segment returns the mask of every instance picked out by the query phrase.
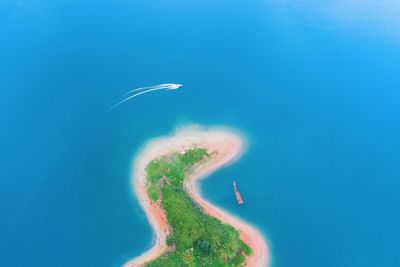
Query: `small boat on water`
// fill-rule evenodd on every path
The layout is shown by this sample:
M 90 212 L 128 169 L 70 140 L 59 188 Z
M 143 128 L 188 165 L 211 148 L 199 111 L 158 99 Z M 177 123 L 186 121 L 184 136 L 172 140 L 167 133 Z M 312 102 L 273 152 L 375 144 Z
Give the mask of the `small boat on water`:
M 243 199 L 240 193 L 237 188 L 236 182 L 234 180 L 233 182 L 233 186 L 236 199 L 239 205 L 245 204 L 244 203 Z

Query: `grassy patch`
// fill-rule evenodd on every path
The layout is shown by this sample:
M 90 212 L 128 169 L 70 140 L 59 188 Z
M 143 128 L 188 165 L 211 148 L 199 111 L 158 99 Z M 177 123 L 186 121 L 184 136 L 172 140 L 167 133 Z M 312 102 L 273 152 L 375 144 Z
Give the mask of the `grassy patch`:
M 148 263 L 147 266 L 154 267 L 160 266 L 164 267 L 189 266 L 240 266 L 244 263 L 245 255 L 249 255 L 253 252 L 239 237 L 239 233 L 233 227 L 205 214 L 184 191 L 182 183 L 185 177 L 185 173 L 195 164 L 205 159 L 210 156 L 205 148 L 195 148 L 187 150 L 183 153 L 176 153 L 163 158 L 152 161 L 146 168 L 149 185 L 147 191 L 150 198 L 154 201 L 161 199 L 161 204 L 166 213 L 167 219 L 172 231 L 171 235 L 167 239 L 167 245 L 173 246 L 173 250 L 154 260 Z

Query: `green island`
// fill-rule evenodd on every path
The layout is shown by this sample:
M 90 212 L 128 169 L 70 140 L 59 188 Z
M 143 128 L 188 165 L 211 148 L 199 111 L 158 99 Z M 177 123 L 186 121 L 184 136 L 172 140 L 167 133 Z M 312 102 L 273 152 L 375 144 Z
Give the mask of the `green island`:
M 169 250 L 161 256 L 147 263 L 147 267 L 186 266 L 243 266 L 245 262 L 245 255 L 252 255 L 252 250 L 239 237 L 239 232 L 231 226 L 223 223 L 219 220 L 206 214 L 191 198 L 184 189 L 183 182 L 185 178 L 190 172 L 192 167 L 197 164 L 200 164 L 212 156 L 203 148 L 194 148 L 186 150 L 182 153 L 173 153 L 154 160 L 149 163 L 146 168 L 147 176 L 147 192 L 151 200 L 158 203 L 164 209 L 171 232 L 166 241 Z

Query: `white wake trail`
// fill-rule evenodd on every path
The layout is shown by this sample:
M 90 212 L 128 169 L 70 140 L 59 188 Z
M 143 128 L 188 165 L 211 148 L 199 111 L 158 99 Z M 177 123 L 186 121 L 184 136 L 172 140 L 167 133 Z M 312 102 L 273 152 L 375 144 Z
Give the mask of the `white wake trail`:
M 147 90 L 152 89 L 156 86 L 148 86 L 146 87 L 145 87 L 138 88 L 131 90 L 124 94 L 122 95 L 124 96 L 131 95 L 129 94 L 139 91 Z
M 171 90 L 178 89 L 183 86 L 180 84 L 159 84 L 159 85 L 144 87 L 134 89 L 124 94 L 123 96 L 127 96 L 127 97 L 117 103 L 110 108 L 109 111 L 113 110 L 125 102 L 134 98 L 140 95 L 142 95 L 153 91 L 164 90 Z M 136 93 L 132 95 L 129 95 L 133 93 Z M 137 93 L 134 92 L 139 92 Z
M 132 93 L 139 91 L 147 90 L 155 88 L 164 89 L 168 89 L 168 90 L 172 89 L 176 89 L 182 85 L 179 84 L 160 84 L 158 85 L 150 86 L 138 88 L 131 90 L 124 94 L 124 96 L 126 96 Z

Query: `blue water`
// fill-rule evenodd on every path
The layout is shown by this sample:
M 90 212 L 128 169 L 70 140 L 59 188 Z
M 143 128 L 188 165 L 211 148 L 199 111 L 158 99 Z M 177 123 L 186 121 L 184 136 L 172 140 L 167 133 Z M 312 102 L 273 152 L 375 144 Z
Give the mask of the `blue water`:
M 204 195 L 217 204 L 251 222 L 264 232 L 271 244 L 273 267 L 400 266 L 400 90 L 400 40 L 398 6 L 395 1 L 325 1 L 191 1 L 13 1 L 0 2 L 0 215 L 0 266 L 117 266 L 151 246 L 152 232 L 129 186 L 132 158 L 147 139 L 168 133 L 181 124 L 223 125 L 236 128 L 247 136 L 249 144 L 247 152 L 237 163 L 216 173 L 203 184 Z M 104 113 L 122 94 L 131 89 L 160 83 L 181 83 L 186 86 L 180 91 L 161 91 L 139 97 L 109 114 Z M 246 202 L 241 208 L 236 206 L 230 185 L 231 178 L 236 179 Z

